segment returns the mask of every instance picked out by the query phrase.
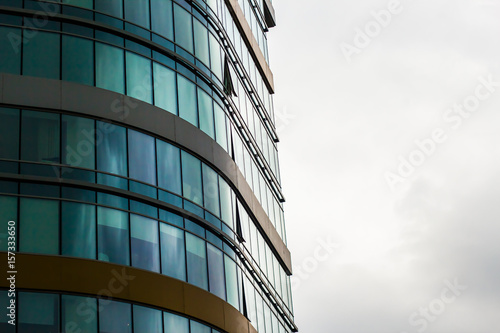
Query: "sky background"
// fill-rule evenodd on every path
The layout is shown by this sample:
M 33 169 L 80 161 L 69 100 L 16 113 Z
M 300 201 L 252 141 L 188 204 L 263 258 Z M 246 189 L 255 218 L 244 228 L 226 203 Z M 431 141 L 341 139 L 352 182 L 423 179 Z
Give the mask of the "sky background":
M 401 0 L 398 14 L 392 14 L 390 23 L 373 33 L 369 44 L 347 60 L 340 45 L 353 44 L 358 30 L 375 29 L 373 11 L 387 10 L 391 1 L 367 0 L 274 0 L 278 25 L 268 34 L 271 62 L 276 87 L 275 106 L 281 142 L 279 146 L 289 245 L 296 274 L 293 279 L 295 318 L 301 332 L 378 333 L 499 333 L 500 329 L 500 70 L 500 0 Z M 451 109 L 468 101 L 471 111 L 460 116 Z M 398 176 L 398 168 L 407 172 L 390 186 L 386 178 L 387 174 Z M 414 169 L 401 167 L 402 160 L 409 160 L 411 155 L 418 164 Z M 419 154 L 416 141 L 427 142 L 428 155 Z M 428 143 L 437 130 L 441 143 Z M 329 252 L 320 246 L 334 242 Z M 479 78 L 495 82 L 486 87 Z M 474 97 L 478 90 L 482 100 Z

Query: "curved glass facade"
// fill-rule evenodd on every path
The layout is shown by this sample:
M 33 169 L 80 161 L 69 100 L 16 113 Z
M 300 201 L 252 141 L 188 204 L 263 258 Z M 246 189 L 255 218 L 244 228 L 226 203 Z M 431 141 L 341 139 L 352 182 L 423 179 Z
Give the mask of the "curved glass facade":
M 69 82 L 83 93 L 77 98 L 82 105 L 78 110 L 46 108 L 42 99 L 7 103 L 5 94 L 0 94 L 0 214 L 0 251 L 7 251 L 7 221 L 16 221 L 18 228 L 16 242 L 17 252 L 57 257 L 81 258 L 142 269 L 148 274 L 162 274 L 208 291 L 239 311 L 259 333 L 286 333 L 295 331 L 289 273 L 291 269 L 284 222 L 272 98 L 273 82 L 268 66 L 265 7 L 268 3 L 251 0 L 228 1 L 140 0 L 0 0 L 0 71 L 4 87 L 17 77 L 36 77 L 38 81 L 25 81 L 35 89 L 37 82 L 50 86 L 56 80 Z M 85 296 L 53 294 L 25 290 L 16 292 L 19 302 L 19 322 L 13 332 L 70 332 L 81 329 L 85 332 L 182 332 L 205 333 L 226 332 L 220 327 L 209 327 L 193 318 L 187 318 L 141 304 L 112 301 L 101 311 L 101 300 Z M 142 108 L 174 118 L 179 117 L 187 122 L 160 125 L 179 131 L 200 131 L 219 153 L 241 172 L 236 178 L 202 153 L 203 142 L 178 141 L 177 136 L 163 137 L 145 123 L 135 124 Z M 109 107 L 110 111 L 124 110 L 135 117 L 112 120 L 104 110 L 91 110 L 86 100 L 98 95 L 119 96 Z M 78 299 L 95 304 L 94 321 L 79 324 L 75 314 Z M 0 321 L 2 332 L 12 328 Z M 0 292 L 0 302 L 5 300 L 5 292 Z

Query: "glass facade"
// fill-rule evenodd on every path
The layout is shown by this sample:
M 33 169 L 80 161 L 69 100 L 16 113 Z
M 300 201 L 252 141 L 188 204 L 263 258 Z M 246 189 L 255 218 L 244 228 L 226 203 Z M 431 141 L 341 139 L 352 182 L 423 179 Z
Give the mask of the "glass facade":
M 259 333 L 288 333 L 294 331 L 290 276 L 291 265 L 286 251 L 286 238 L 277 150 L 277 138 L 272 100 L 273 84 L 268 65 L 267 36 L 268 4 L 260 0 L 240 0 L 232 2 L 220 0 L 59 0 L 0 0 L 0 71 L 4 88 L 18 75 L 20 82 L 36 89 L 37 85 L 52 87 L 55 80 L 65 81 L 60 90 L 81 91 L 76 108 L 63 101 L 59 107 L 46 107 L 45 101 L 36 96 L 21 102 L 4 104 L 4 96 L 0 96 L 0 251 L 9 251 L 14 239 L 8 232 L 11 221 L 16 223 L 15 247 L 20 253 L 96 260 L 109 267 L 113 264 L 138 268 L 148 274 L 164 275 L 204 290 L 238 310 Z M 152 332 L 219 333 L 225 330 L 146 304 L 133 304 L 122 299 L 104 299 L 90 295 L 49 293 L 37 288 L 16 291 L 18 303 L 18 324 L 14 329 L 4 318 L 0 319 L 0 332 Z M 173 119 L 172 124 L 141 124 L 141 109 Z M 93 106 L 93 99 L 110 98 L 109 110 Z M 124 116 L 117 119 L 110 116 L 116 107 L 125 102 Z M 204 133 L 201 141 L 188 138 L 189 131 Z M 7 291 L 0 289 L 0 306 L 8 303 Z M 216 159 L 220 157 L 232 162 L 225 170 Z M 244 14 L 238 19 L 235 10 Z

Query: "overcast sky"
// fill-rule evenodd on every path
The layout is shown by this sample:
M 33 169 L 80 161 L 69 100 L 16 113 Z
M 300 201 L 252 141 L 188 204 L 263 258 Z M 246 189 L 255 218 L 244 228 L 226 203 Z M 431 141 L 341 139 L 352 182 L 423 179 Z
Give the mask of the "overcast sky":
M 375 0 L 274 0 L 278 25 L 269 32 L 270 57 L 276 85 L 275 106 L 281 142 L 279 146 L 289 245 L 295 270 L 294 285 L 295 320 L 301 332 L 378 333 L 500 333 L 500 129 L 500 0 L 402 0 L 398 2 Z

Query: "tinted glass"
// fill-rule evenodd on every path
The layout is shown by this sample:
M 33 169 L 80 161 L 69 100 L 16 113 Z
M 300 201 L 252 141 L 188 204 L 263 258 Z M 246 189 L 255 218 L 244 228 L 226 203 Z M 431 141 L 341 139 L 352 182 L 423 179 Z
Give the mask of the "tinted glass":
M 18 295 L 19 309 L 18 307 L 19 314 L 18 333 L 59 333 L 59 295 L 35 293 L 21 292 Z
M 148 103 L 152 103 L 152 82 L 151 61 L 134 53 L 126 52 L 126 64 L 127 72 L 126 70 L 127 84 L 127 95 L 138 99 Z M 130 0 L 126 3 L 132 2 Z
M 94 298 L 66 295 L 62 295 L 62 328 L 64 332 L 69 333 L 77 332 L 84 333 L 97 333 L 97 300 Z
M 158 170 L 158 186 L 174 193 L 181 194 L 181 177 L 180 154 L 180 149 L 163 141 L 157 140 L 157 148 Z
M 124 176 L 127 176 L 127 165 L 126 132 L 125 128 L 107 123 L 97 122 L 97 132 L 99 136 L 98 141 L 100 138 L 100 143 L 97 147 L 97 167 L 99 170 Z
M 149 29 L 149 0 L 135 0 L 133 1 L 124 1 L 125 7 L 125 18 L 126 20 Z
M 226 281 L 227 297 L 227 302 L 233 306 L 238 310 L 238 300 L 239 302 L 238 293 L 238 287 L 237 276 L 236 265 L 234 261 L 230 259 L 227 255 L 224 255 L 224 261 Z
M 208 267 L 209 279 L 209 290 L 214 294 L 225 300 L 225 296 L 224 271 L 223 255 L 222 251 L 210 244 L 207 244 Z
M 115 47 L 100 43 L 96 43 L 95 47 L 96 59 L 96 86 L 100 88 L 107 89 L 119 93 L 124 94 L 125 90 L 124 83 L 125 83 L 124 70 L 124 51 Z M 103 3 L 108 1 L 99 1 L 96 3 Z
M 16 74 L 20 74 L 21 62 L 21 46 L 22 44 L 21 29 L 6 27 L 1 26 L 0 29 L 0 59 L 3 59 L 0 62 L 0 72 L 7 73 Z M 17 41 L 15 43 L 11 43 L 11 40 Z
M 0 196 L 0 251 L 8 251 L 8 246 L 12 247 L 16 245 L 16 238 L 8 240 L 9 237 L 16 237 L 18 229 L 17 208 L 17 198 L 8 196 Z M 10 231 L 13 236 L 8 235 Z M 9 223 L 9 221 L 14 221 L 14 223 Z M 14 241 L 14 242 L 9 244 L 8 243 Z
M 157 63 L 153 63 L 154 77 L 154 93 L 155 91 L 154 103 L 155 105 L 172 113 L 177 115 L 177 100 L 176 79 L 176 75 L 174 71 L 168 68 Z
M 219 80 L 222 81 L 222 64 L 220 46 L 216 38 L 211 34 L 209 34 L 210 54 L 210 58 L 211 68 L 214 73 Z
M 219 177 L 220 200 L 221 210 L 221 219 L 225 222 L 231 227 L 233 226 L 232 222 L 232 218 L 231 195 L 231 190 L 229 186 L 226 181 Z
M 16 315 L 16 305 L 11 304 L 10 300 L 15 300 L 14 295 L 16 294 L 11 292 L 1 290 L 0 293 L 0 307 L 5 310 L 5 314 L 0 317 L 0 331 L 4 333 L 15 333 L 16 329 L 15 325 L 9 323 L 9 320 L 11 323 L 15 323 Z
M 100 312 L 99 317 L 99 333 L 132 333 L 131 305 L 126 303 L 112 301 L 100 299 L 99 302 L 99 308 Z
M 167 333 L 189 333 L 189 320 L 186 318 L 170 313 L 164 312 L 164 332 Z
M 213 139 L 215 139 L 214 117 L 212 104 L 212 99 L 207 93 L 200 89 L 198 89 L 198 107 L 199 113 L 200 129 L 203 131 Z
M 202 164 L 203 178 L 204 205 L 213 215 L 219 216 L 220 211 L 219 206 L 219 195 L 218 176 L 216 172 L 211 168 L 204 164 Z
M 60 163 L 59 140 L 60 117 L 58 114 L 23 110 L 22 115 L 21 142 L 21 157 L 23 160 L 50 163 Z
M 20 251 L 24 252 L 59 255 L 59 201 L 25 198 L 20 198 L 20 214 L 19 245 Z
M 206 252 L 205 241 L 197 237 L 190 234 L 186 233 L 186 248 L 187 260 L 188 282 L 197 286 L 203 289 L 208 290 L 207 268 L 207 257 Z
M 94 44 L 91 40 L 65 35 L 63 35 L 62 40 L 62 79 L 68 81 L 89 85 L 94 85 L 94 62 L 93 58 L 94 52 Z
M 19 148 L 20 114 L 19 110 L 13 109 L 4 108 L 0 108 L 0 158 L 13 159 L 19 159 Z M 0 32 L 1 35 L 1 29 Z
M 191 53 L 193 53 L 193 37 L 192 18 L 191 14 L 178 5 L 174 3 L 175 29 L 175 41 L 182 47 Z
M 211 331 L 210 327 L 207 326 L 195 321 L 191 320 L 190 323 L 191 328 L 191 332 L 189 333 L 211 333 Z
M 132 266 L 156 272 L 160 271 L 159 249 L 158 232 L 158 222 L 154 220 L 141 216 L 132 214 L 131 217 L 131 235 L 132 257 Z
M 201 163 L 198 159 L 191 155 L 183 151 L 181 152 L 182 158 L 182 168 L 183 190 L 183 196 L 198 204 L 203 205 L 202 190 Z
M 195 54 L 208 68 L 209 64 L 209 44 L 207 28 L 201 24 L 198 20 L 194 19 L 193 21 L 194 31 L 195 50 Z
M 90 9 L 94 8 L 93 7 L 93 0 L 63 0 L 62 3 L 70 4 L 71 5 L 78 6 Z
M 110 15 L 115 16 L 121 18 L 123 17 L 123 6 L 122 4 L 123 0 L 108 0 L 104 1 L 95 1 L 95 8 L 97 11 L 101 11 Z
M 64 255 L 92 259 L 96 259 L 96 207 L 92 205 L 62 201 L 61 205 L 62 231 L 62 255 Z
M 60 79 L 60 35 L 58 34 L 38 31 L 35 35 L 34 33 L 27 44 L 26 42 L 23 47 L 23 75 L 27 75 L 52 79 Z
M 226 119 L 225 113 L 224 112 L 222 108 L 216 103 L 214 103 L 214 112 L 215 124 L 216 140 L 219 145 L 227 151 L 228 151 L 227 142 Z
M 192 124 L 198 128 L 197 102 L 196 104 L 196 88 L 194 83 L 188 80 L 181 75 L 177 75 L 178 92 L 179 112 L 179 116 Z
M 62 164 L 85 168 L 94 169 L 95 167 L 95 140 L 94 136 L 95 128 L 95 121 L 91 119 L 71 116 L 62 115 Z
M 185 281 L 186 277 L 185 250 L 184 235 L 184 231 L 160 222 L 161 251 L 162 269 L 162 274 L 170 276 Z
M 102 207 L 98 207 L 98 260 L 101 260 L 123 265 L 129 265 L 129 228 L 128 213 L 112 209 Z
M 162 312 L 158 310 L 135 305 L 133 307 L 134 332 L 149 333 L 163 333 L 162 322 Z
M 174 38 L 173 30 L 172 7 L 172 0 L 151 0 L 151 10 L 152 30 L 165 37 L 168 39 L 173 40 Z
M 133 130 L 128 130 L 129 169 L 130 167 L 129 174 L 130 178 L 136 179 L 151 184 L 156 185 L 155 140 L 153 137 L 144 134 Z

